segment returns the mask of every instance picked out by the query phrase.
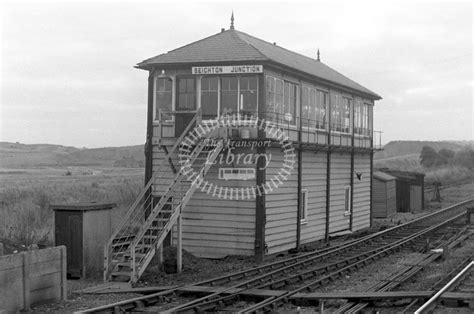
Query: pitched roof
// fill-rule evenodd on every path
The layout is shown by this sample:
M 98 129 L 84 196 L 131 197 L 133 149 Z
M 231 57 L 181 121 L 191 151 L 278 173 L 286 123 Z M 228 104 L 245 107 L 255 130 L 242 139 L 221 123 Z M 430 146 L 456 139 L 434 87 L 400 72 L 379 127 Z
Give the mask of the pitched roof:
M 396 177 L 390 175 L 386 173 L 380 171 L 376 171 L 373 173 L 373 177 L 381 181 L 387 182 L 386 181 L 396 180 Z
M 138 68 L 146 69 L 155 65 L 180 64 L 189 63 L 193 64 L 204 63 L 264 61 L 279 64 L 327 81 L 370 95 L 375 99 L 382 99 L 379 95 L 334 70 L 320 61 L 308 57 L 286 49 L 239 31 L 231 29 L 192 43 L 160 55 L 145 60 L 137 64 Z

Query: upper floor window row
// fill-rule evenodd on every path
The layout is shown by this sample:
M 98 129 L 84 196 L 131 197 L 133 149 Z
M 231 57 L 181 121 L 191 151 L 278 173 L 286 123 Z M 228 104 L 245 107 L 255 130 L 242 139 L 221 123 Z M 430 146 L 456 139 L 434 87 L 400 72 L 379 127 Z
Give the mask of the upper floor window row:
M 239 113 L 243 115 L 256 115 L 258 107 L 258 81 L 257 76 L 203 76 L 202 78 L 188 77 L 178 77 L 174 80 L 167 77 L 157 78 L 156 83 L 156 95 L 155 97 L 156 119 L 159 119 L 158 114 L 161 109 L 162 113 L 161 120 L 172 120 L 171 113 L 166 113 L 174 110 L 179 111 L 187 111 L 196 110 L 199 104 L 202 110 L 202 114 L 204 119 L 214 118 L 220 115 Z M 176 98 L 173 97 L 173 82 L 176 81 Z

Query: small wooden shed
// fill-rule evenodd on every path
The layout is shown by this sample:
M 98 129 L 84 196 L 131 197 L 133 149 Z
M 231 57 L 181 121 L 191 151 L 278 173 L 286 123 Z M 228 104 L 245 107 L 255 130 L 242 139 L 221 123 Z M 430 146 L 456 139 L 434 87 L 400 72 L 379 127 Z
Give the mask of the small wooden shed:
M 387 218 L 391 216 L 396 213 L 396 178 L 386 173 L 379 171 L 375 171 L 373 175 L 373 183 L 372 188 L 373 190 L 372 207 L 373 218 Z
M 384 168 L 379 170 L 396 178 L 396 212 L 409 212 L 416 213 L 421 212 L 424 208 L 424 174 L 422 173 L 406 171 L 386 169 Z
M 55 221 L 55 246 L 65 245 L 67 250 L 67 276 L 77 278 L 98 278 L 102 275 L 104 256 L 104 246 L 112 233 L 112 209 L 117 205 L 112 203 L 80 203 L 76 204 L 60 204 L 50 205 L 50 207 L 55 213 L 54 217 Z

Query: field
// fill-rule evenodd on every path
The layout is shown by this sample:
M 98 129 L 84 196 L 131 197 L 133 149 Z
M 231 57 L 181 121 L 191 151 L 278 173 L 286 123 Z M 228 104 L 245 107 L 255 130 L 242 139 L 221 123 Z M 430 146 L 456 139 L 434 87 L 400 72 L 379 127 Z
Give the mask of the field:
M 111 202 L 117 204 L 115 219 L 115 224 L 133 202 L 143 186 L 144 168 L 90 167 L 73 166 L 75 167 L 40 167 L 17 169 L 0 169 L 0 241 L 6 245 L 6 253 L 10 253 L 15 250 L 20 250 L 32 244 L 38 244 L 42 246 L 48 246 L 53 244 L 53 212 L 49 208 L 50 204 L 85 202 Z

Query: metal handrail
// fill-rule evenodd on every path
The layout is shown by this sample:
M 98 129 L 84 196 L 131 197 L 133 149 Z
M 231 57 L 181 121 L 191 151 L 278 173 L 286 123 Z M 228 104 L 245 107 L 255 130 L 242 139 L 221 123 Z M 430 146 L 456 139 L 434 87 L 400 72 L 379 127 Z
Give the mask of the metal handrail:
M 161 161 L 158 166 L 159 171 L 155 171 L 150 179 L 144 187 L 126 214 L 105 245 L 106 256 L 104 256 L 104 279 L 107 279 L 111 264 L 114 262 L 113 259 L 117 254 L 124 253 L 121 251 L 126 244 L 118 245 L 118 252 L 114 255 L 114 247 L 113 249 L 114 240 L 126 237 L 135 236 L 129 229 L 134 223 L 138 223 L 142 216 L 146 213 L 146 208 L 142 208 L 143 205 L 152 203 L 152 193 L 151 189 L 161 170 L 175 153 L 176 150 L 190 129 L 193 123 L 200 120 L 201 110 L 199 109 L 194 112 L 195 114 L 191 121 L 182 133 L 166 156 Z M 130 243 L 128 247 L 129 249 L 131 244 Z
M 152 209 L 149 215 L 146 219 L 142 224 L 139 232 L 138 232 L 130 245 L 130 249 L 132 254 L 132 278 L 135 278 L 137 271 L 137 265 L 136 260 L 134 254 L 135 250 L 138 245 L 142 240 L 147 231 L 158 216 L 161 212 L 165 205 L 169 202 L 170 194 L 174 192 L 173 187 L 179 185 L 182 180 L 184 176 L 183 172 L 183 168 L 181 168 L 175 178 L 173 182 L 167 189 L 164 195 L 162 195 L 159 201 Z M 202 139 L 194 149 L 190 156 L 189 164 L 193 164 L 196 159 L 201 152 L 203 148 L 207 145 L 205 140 L 215 135 L 216 130 L 211 131 L 204 137 Z M 176 208 L 172 208 L 172 213 L 175 213 Z M 178 207 L 182 205 L 178 199 L 178 201 Z M 148 254 L 153 250 L 151 249 L 145 254 Z M 188 193 L 186 192 L 188 191 L 184 192 L 184 196 Z
M 467 266 L 452 279 L 433 296 L 413 313 L 418 314 L 424 313 L 430 310 L 435 305 L 437 301 L 441 296 L 443 294 L 457 284 L 458 281 L 473 267 L 474 267 L 474 261 L 471 261 Z

